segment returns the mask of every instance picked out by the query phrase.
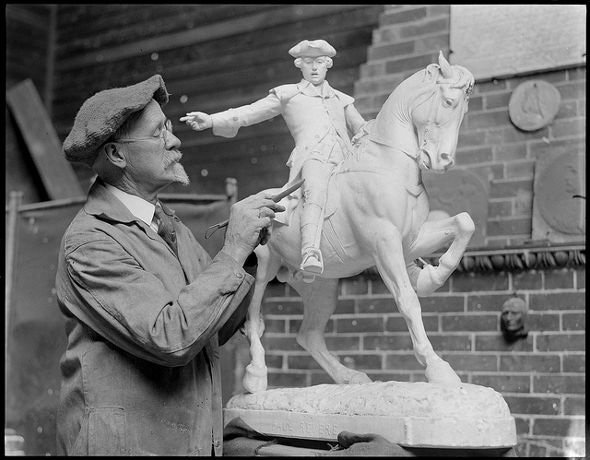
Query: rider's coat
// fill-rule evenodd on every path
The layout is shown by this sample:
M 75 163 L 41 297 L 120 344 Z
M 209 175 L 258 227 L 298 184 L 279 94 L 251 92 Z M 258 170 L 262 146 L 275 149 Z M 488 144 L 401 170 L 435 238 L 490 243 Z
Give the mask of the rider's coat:
M 286 163 L 290 168 L 290 182 L 298 175 L 305 160 L 315 158 L 325 162 L 337 163 L 346 157 L 347 153 L 353 151 L 348 131 L 355 135 L 366 122 L 353 105 L 354 98 L 331 87 L 326 80 L 320 87 L 315 87 L 312 83 L 302 79 L 299 83 L 279 86 L 270 90 L 269 95 L 251 104 L 212 114 L 213 132 L 217 136 L 234 137 L 241 126 L 249 126 L 282 115 L 295 141 L 295 147 Z

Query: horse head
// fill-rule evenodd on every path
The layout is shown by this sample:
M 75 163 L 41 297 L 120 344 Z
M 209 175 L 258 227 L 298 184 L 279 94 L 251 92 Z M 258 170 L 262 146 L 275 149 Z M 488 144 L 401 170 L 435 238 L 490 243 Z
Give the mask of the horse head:
M 460 125 L 467 110 L 469 96 L 472 91 L 474 83 L 474 76 L 465 68 L 458 65 L 450 65 L 443 55 L 441 50 L 439 57 L 439 64 L 429 64 L 423 72 L 423 91 L 419 91 L 410 103 L 408 107 L 413 126 L 418 138 L 418 150 L 416 158 L 420 169 L 438 172 L 445 172 L 454 165 L 456 148 Z

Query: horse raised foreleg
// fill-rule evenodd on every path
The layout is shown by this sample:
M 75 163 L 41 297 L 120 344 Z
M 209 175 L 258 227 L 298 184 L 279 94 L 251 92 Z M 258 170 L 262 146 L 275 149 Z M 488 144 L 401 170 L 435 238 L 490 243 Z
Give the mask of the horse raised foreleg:
M 316 361 L 332 378 L 335 382 L 340 384 L 367 383 L 372 381 L 365 373 L 348 368 L 340 363 L 338 359 L 328 351 L 324 336 L 324 331 L 328 321 L 335 310 L 337 304 L 338 284 L 338 279 L 328 279 L 317 277 L 312 284 L 294 281 L 290 283 L 302 297 L 304 308 L 304 314 L 302 323 L 296 339 L 300 346 L 307 350 Z
M 251 361 L 246 368 L 242 383 L 244 388 L 248 392 L 253 393 L 266 390 L 267 386 L 267 368 L 265 362 L 265 351 L 260 340 L 264 331 L 264 322 L 261 310 L 262 301 L 265 289 L 269 281 L 275 276 L 279 266 L 279 260 L 271 256 L 269 249 L 265 246 L 258 246 L 255 251 L 258 259 L 258 264 L 253 294 L 248 309 L 247 317 L 244 326 L 244 332 L 250 343 L 250 349 Z
M 463 212 L 455 216 L 437 221 L 428 221 L 423 224 L 416 239 L 409 248 L 408 259 L 414 259 L 420 256 L 427 256 L 441 247 L 452 239 L 452 243 L 444 254 L 440 257 L 438 266 L 426 265 L 419 271 L 409 265 L 410 276 L 413 276 L 416 289 L 419 296 L 427 296 L 443 285 L 456 268 L 459 263 L 475 229 L 473 221 L 467 212 Z
M 392 225 L 383 225 L 375 240 L 375 260 L 377 268 L 384 282 L 392 294 L 400 311 L 404 318 L 409 330 L 415 355 L 418 361 L 426 367 L 426 376 L 429 382 L 442 383 L 456 385 L 461 383 L 460 379 L 450 366 L 435 353 L 425 331 L 421 315 L 421 307 L 416 293 L 412 287 L 405 263 L 401 235 L 398 229 Z

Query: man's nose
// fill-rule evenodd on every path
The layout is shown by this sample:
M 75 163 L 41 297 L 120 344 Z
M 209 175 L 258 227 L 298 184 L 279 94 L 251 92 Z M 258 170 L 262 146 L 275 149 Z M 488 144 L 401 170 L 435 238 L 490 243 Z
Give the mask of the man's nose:
M 180 148 L 181 144 L 181 143 L 180 139 L 171 132 L 170 131 L 166 131 L 165 137 L 165 141 L 167 149 L 176 148 Z

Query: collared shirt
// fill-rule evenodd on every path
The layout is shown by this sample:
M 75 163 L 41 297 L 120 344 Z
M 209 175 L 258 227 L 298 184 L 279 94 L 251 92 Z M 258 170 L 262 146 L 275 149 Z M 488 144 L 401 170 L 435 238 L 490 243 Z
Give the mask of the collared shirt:
M 317 86 L 310 82 L 302 78 L 298 85 L 301 90 L 306 94 L 312 96 L 316 96 L 324 98 L 327 98 L 335 96 L 335 93 L 333 89 L 325 79 L 322 84 Z
M 110 184 L 105 183 L 105 188 L 115 195 L 129 210 L 134 216 L 140 219 L 147 224 L 150 225 L 153 230 L 157 232 L 158 228 L 153 219 L 155 210 L 155 205 L 138 196 L 130 194 Z
M 179 251 L 178 258 L 167 244 L 142 220 L 135 216 L 98 179 L 90 189 L 87 201 L 65 232 L 59 251 L 56 285 L 58 305 L 66 318 L 67 347 L 60 363 L 62 382 L 57 417 L 58 453 L 71 455 L 192 455 L 221 455 L 223 431 L 219 342 L 223 343 L 235 331 L 227 328 L 235 316 L 245 315 L 249 294 L 254 278 L 230 256 L 221 251 L 212 259 L 177 217 L 173 218 Z M 172 216 L 173 212 L 163 205 L 163 211 Z

